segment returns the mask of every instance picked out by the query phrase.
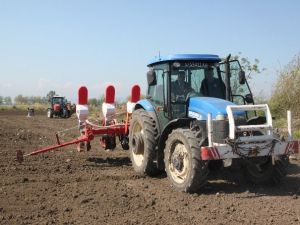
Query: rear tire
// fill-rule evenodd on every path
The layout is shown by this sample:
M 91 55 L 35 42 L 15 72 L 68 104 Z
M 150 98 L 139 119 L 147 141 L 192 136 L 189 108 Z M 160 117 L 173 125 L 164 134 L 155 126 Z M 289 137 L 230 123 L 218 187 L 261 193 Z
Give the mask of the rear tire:
M 155 121 L 146 111 L 142 109 L 135 110 L 132 115 L 132 118 L 130 122 L 129 140 L 130 152 L 130 157 L 135 171 L 140 174 L 144 174 L 152 176 L 157 175 L 159 172 L 156 161 L 157 157 L 156 149 L 158 137 L 158 132 L 157 127 Z
M 289 163 L 288 159 L 289 158 L 285 156 L 281 156 L 276 159 L 275 160 L 275 165 L 272 164 L 272 158 L 270 157 L 264 157 L 249 159 L 247 159 L 251 161 L 252 165 L 250 163 L 246 163 L 244 169 L 244 173 L 247 180 L 252 183 L 261 185 L 262 184 L 276 184 L 280 183 L 282 179 L 286 176 L 286 169 Z
M 191 193 L 198 192 L 203 185 L 205 185 L 208 173 L 207 162 L 201 160 L 200 149 L 204 142 L 200 132 L 192 131 L 189 129 L 184 129 L 180 128 L 173 131 L 169 136 L 166 144 L 165 153 L 165 167 L 168 177 L 172 184 L 177 190 Z

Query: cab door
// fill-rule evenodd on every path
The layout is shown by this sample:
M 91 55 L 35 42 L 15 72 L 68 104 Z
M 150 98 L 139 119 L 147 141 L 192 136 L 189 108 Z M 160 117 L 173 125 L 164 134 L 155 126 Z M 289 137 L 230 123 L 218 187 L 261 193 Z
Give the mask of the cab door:
M 252 104 L 254 104 L 252 93 L 245 77 L 242 80 L 242 68 L 238 60 L 231 60 L 230 62 L 229 60 L 230 70 L 230 78 L 229 76 L 230 82 L 230 87 L 226 87 L 230 89 L 230 93 L 231 101 L 239 105 Z M 220 63 L 220 70 L 223 81 L 225 82 L 225 78 L 226 74 L 225 69 L 225 61 L 224 63 Z
M 156 75 L 156 85 L 152 86 L 149 87 L 148 94 L 156 112 L 159 123 L 162 129 L 169 121 L 168 108 L 168 100 L 167 102 L 168 96 L 168 82 L 167 75 L 168 73 L 166 69 L 161 66 L 159 67 L 155 67 L 153 68 Z

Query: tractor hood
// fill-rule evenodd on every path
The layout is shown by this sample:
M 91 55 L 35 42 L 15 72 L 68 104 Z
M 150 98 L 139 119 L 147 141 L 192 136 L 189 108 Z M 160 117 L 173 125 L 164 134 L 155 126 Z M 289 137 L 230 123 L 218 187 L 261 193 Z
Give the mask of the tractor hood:
M 192 118 L 196 118 L 198 120 L 207 120 L 207 114 L 210 113 L 212 114 L 212 119 L 217 119 L 217 115 L 220 118 L 227 118 L 226 106 L 231 105 L 237 105 L 229 101 L 217 98 L 207 97 L 193 97 L 189 99 L 188 116 Z M 234 114 L 236 116 L 244 116 L 246 112 L 242 111 L 235 111 Z

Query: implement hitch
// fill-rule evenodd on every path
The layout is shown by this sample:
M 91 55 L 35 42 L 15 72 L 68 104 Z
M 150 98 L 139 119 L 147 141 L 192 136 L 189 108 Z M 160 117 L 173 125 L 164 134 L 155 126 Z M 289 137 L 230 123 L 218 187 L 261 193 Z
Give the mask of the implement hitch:
M 22 161 L 23 163 L 24 157 L 26 157 L 36 155 L 47 152 L 53 150 L 59 149 L 59 148 L 74 144 L 79 144 L 77 143 L 88 141 L 89 139 L 89 137 L 84 135 L 70 141 L 65 142 L 56 144 L 56 145 L 49 146 L 38 150 L 33 151 L 33 152 L 26 154 L 24 154 L 21 150 L 17 150 L 17 161 L 21 163 Z

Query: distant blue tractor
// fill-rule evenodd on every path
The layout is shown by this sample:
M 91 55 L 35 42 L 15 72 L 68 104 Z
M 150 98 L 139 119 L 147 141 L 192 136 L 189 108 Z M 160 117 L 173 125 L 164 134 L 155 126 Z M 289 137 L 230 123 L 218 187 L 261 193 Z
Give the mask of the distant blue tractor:
M 187 192 L 197 192 L 205 183 L 209 171 L 237 164 L 244 168 L 246 178 L 255 183 L 277 183 L 284 177 L 288 159 L 287 155 L 298 151 L 298 142 L 290 140 L 286 141 L 280 140 L 273 131 L 271 114 L 267 105 L 254 105 L 252 94 L 243 71 L 238 60 L 230 60 L 230 56 L 223 61 L 216 55 L 192 54 L 178 54 L 154 59 L 148 66 L 149 70 L 147 74 L 148 86 L 147 98 L 136 103 L 130 124 L 129 138 L 130 154 L 133 166 L 136 172 L 153 176 L 165 170 L 172 184 L 177 190 Z

